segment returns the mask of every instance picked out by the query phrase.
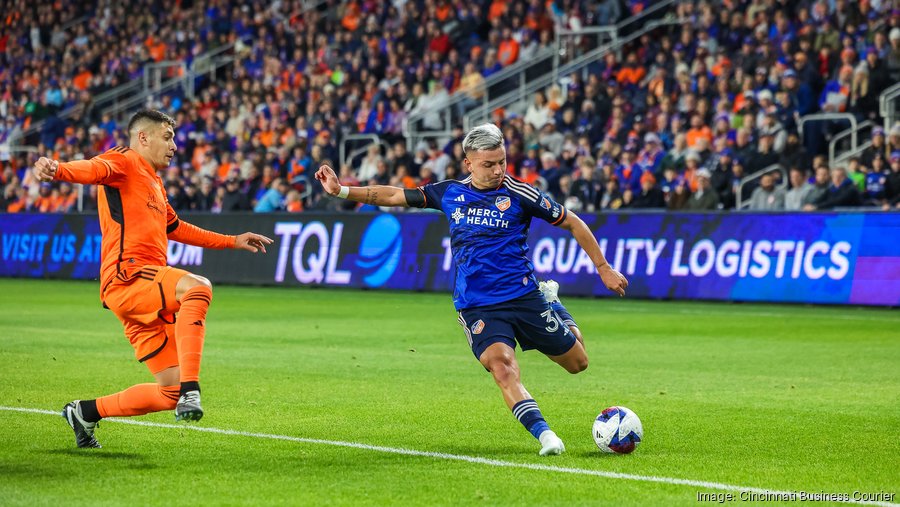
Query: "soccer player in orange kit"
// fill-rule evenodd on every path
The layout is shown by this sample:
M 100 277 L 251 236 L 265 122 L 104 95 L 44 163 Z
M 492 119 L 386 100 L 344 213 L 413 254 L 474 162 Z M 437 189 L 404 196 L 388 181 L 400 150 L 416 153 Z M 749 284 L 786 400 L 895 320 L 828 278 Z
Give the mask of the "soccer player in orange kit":
M 191 245 L 219 249 L 230 248 L 265 252 L 272 239 L 249 232 L 232 237 L 205 230 L 180 220 L 168 202 L 163 184 L 156 172 L 168 167 L 175 153 L 174 131 L 175 121 L 163 112 L 142 109 L 128 123 L 129 147 L 115 147 L 91 159 L 62 163 L 42 157 L 35 163 L 34 174 L 42 182 L 56 180 L 99 185 L 98 210 L 102 235 L 100 300 L 123 322 L 125 334 L 135 350 L 136 359 L 146 364 L 157 383 L 138 384 L 118 393 L 90 400 L 75 400 L 63 408 L 62 415 L 74 431 L 77 447 L 101 447 L 93 435 L 98 422 L 103 417 L 140 415 L 174 408 L 176 420 L 198 420 L 204 415 L 200 403 L 199 371 L 205 332 L 205 319 L 212 296 L 211 283 L 205 278 L 167 265 L 167 238 Z

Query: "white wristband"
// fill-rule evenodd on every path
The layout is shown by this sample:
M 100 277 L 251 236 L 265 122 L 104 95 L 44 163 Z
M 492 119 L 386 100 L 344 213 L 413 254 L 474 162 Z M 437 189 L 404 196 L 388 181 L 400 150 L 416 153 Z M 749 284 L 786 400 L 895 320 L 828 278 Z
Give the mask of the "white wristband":
M 344 199 L 346 199 L 349 193 L 350 187 L 341 185 L 338 195 L 337 193 L 337 197 Z

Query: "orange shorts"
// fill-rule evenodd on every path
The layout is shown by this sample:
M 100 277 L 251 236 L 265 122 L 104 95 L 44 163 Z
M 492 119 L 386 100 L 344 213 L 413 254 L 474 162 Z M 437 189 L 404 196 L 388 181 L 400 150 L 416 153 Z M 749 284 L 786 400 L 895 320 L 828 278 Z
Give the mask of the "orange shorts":
M 181 277 L 190 273 L 168 266 L 143 266 L 135 277 L 127 281 L 116 279 L 107 287 L 102 296 L 103 302 L 120 320 L 123 324 L 126 337 L 133 346 L 137 360 L 145 363 L 153 374 L 178 364 L 178 359 L 174 333 L 175 314 L 180 308 L 180 304 L 176 299 L 176 286 Z

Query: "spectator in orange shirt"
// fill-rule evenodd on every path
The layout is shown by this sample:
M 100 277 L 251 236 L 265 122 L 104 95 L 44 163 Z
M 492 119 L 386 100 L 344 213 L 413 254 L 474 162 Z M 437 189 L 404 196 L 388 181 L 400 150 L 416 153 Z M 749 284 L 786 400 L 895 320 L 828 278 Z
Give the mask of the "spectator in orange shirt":
M 34 202 L 35 211 L 42 213 L 48 213 L 54 211 L 54 200 L 52 194 L 53 190 L 51 185 L 48 183 L 42 183 L 40 186 L 39 194 L 38 198 Z
M 228 179 L 233 169 L 237 167 L 231 160 L 231 152 L 227 151 L 223 151 L 220 156 L 221 159 L 216 172 L 217 180 L 223 182 Z
M 361 19 L 360 18 L 360 8 L 357 2 L 353 1 L 345 6 L 344 15 L 342 18 L 341 25 L 350 32 L 354 32 L 359 27 Z
M 513 38 L 511 29 L 507 27 L 503 29 L 503 36 L 498 48 L 498 61 L 505 67 L 515 63 L 518 59 L 520 47 L 518 42 Z
M 285 208 L 287 212 L 292 213 L 297 213 L 303 211 L 303 205 L 300 193 L 296 190 L 291 189 L 287 194 L 285 201 Z
M 713 138 L 711 129 L 707 126 L 703 124 L 703 118 L 698 114 L 694 114 L 691 118 L 691 127 L 686 134 L 686 138 L 688 147 L 693 149 L 697 148 L 698 141 L 702 138 L 707 139 L 708 145 L 712 145 Z
M 55 200 L 53 204 L 53 212 L 65 213 L 74 210 L 77 202 L 77 193 L 73 191 L 73 186 L 68 182 L 61 182 L 58 191 L 55 195 Z
M 153 41 L 151 37 L 147 47 L 151 57 L 154 61 L 159 62 L 163 61 L 166 57 L 167 50 L 167 46 L 164 41 L 160 40 Z
M 646 69 L 640 66 L 636 53 L 632 52 L 626 56 L 626 61 L 621 69 L 616 73 L 616 79 L 622 86 L 637 86 L 637 84 L 641 82 L 646 75 Z
M 663 98 L 666 94 L 667 72 L 666 68 L 664 66 L 660 66 L 650 80 L 647 86 L 649 94 L 657 98 L 658 100 Z
M 30 198 L 28 197 L 27 192 L 24 187 L 19 187 L 12 190 L 14 196 L 9 200 L 11 201 L 5 210 L 9 213 L 17 213 L 30 210 L 31 205 L 29 202 Z
M 191 164 L 195 171 L 200 171 L 202 167 L 206 162 L 208 153 L 212 150 L 212 146 L 208 144 L 207 135 L 203 132 L 196 132 L 196 145 L 193 151 L 191 162 Z
M 488 21 L 493 23 L 494 20 L 501 17 L 506 14 L 507 10 L 507 4 L 505 0 L 493 0 L 489 8 L 488 15 Z
M 395 175 L 391 179 L 391 185 L 409 189 L 415 189 L 417 186 L 415 179 L 409 175 L 408 168 L 404 165 L 398 165 L 395 171 Z
M 273 144 L 275 140 L 275 133 L 271 126 L 271 122 L 267 119 L 263 117 L 260 117 L 259 124 L 259 129 L 258 136 L 261 144 L 267 148 L 270 148 Z
M 450 16 L 454 11 L 454 9 L 448 0 L 441 0 L 435 11 L 435 16 L 437 20 L 442 22 L 446 22 Z
M 683 177 L 688 184 L 688 186 L 691 192 L 695 192 L 698 188 L 697 173 L 700 169 L 701 156 L 695 151 L 693 150 L 689 150 L 685 156 L 685 162 L 686 166 Z
M 79 72 L 72 80 L 72 86 L 81 91 L 85 91 L 88 87 L 93 76 L 86 66 L 82 65 Z

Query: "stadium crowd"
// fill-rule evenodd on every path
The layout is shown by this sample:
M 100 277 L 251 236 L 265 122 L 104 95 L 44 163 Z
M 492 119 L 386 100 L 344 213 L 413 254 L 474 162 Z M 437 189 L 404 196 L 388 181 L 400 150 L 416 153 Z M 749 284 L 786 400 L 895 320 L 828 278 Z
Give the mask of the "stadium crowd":
M 41 153 L 67 159 L 92 156 L 126 142 L 121 121 L 90 106 L 92 97 L 123 82 L 142 78 L 143 66 L 156 61 L 190 61 L 211 48 L 234 43 L 235 65 L 213 82 L 202 82 L 194 100 L 177 94 L 158 96 L 146 105 L 176 117 L 178 153 L 164 179 L 171 204 L 179 211 L 298 211 L 349 205 L 323 196 L 310 177 L 321 162 L 335 165 L 345 186 L 363 182 L 413 187 L 441 179 L 465 177 L 460 127 L 448 142 L 429 141 L 408 150 L 401 131 L 408 115 L 438 110 L 458 89 L 477 99 L 486 77 L 553 44 L 555 26 L 580 27 L 611 23 L 649 7 L 647 0 L 473 1 L 327 2 L 319 8 L 304 10 L 302 1 L 276 3 L 223 0 L 183 2 L 170 6 L 148 0 L 126 7 L 109 2 L 32 5 L 20 0 L 4 11 L 4 31 L 0 39 L 0 179 L 0 209 L 11 211 L 65 212 L 76 207 L 75 191 L 66 184 L 38 185 L 27 170 Z M 817 209 L 862 205 L 896 208 L 900 202 L 900 126 L 872 132 L 872 146 L 843 167 L 828 167 L 824 139 L 832 124 L 809 124 L 800 140 L 797 118 L 813 112 L 850 112 L 860 119 L 876 119 L 878 94 L 900 80 L 900 12 L 885 0 L 722 0 L 676 2 L 669 13 L 687 22 L 657 30 L 592 65 L 586 73 L 571 76 L 532 98 L 523 115 L 496 111 L 493 118 L 506 133 L 510 173 L 546 190 L 575 210 L 594 211 L 625 208 L 726 209 L 735 207 L 737 180 L 779 164 L 789 172 L 789 190 L 779 188 L 775 175 L 767 175 L 742 193 L 754 209 Z M 353 167 L 339 164 L 338 147 L 346 135 L 375 134 L 382 139 Z M 36 153 L 3 150 L 39 122 L 42 129 L 23 140 L 38 145 Z M 96 188 L 84 190 L 84 209 L 96 207 Z M 74 107 L 77 114 L 62 122 L 55 114 Z

